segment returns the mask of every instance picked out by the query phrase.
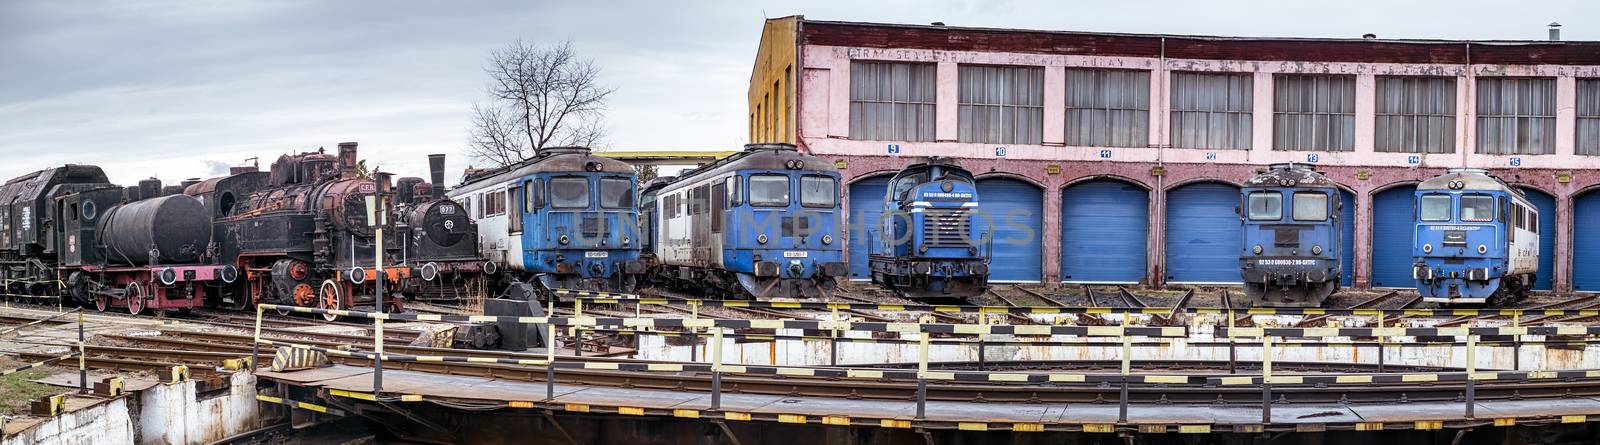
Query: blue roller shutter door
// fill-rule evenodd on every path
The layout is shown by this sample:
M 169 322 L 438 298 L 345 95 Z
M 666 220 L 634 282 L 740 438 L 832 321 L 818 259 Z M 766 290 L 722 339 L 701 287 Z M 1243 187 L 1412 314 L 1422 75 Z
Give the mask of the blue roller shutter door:
M 849 267 L 851 280 L 870 280 L 869 254 L 872 248 L 873 238 L 882 230 L 879 226 L 884 205 L 885 194 L 890 176 L 880 176 L 861 180 L 849 185 L 849 212 L 850 225 L 849 242 Z
M 1238 262 L 1242 235 L 1239 219 L 1234 209 L 1239 200 L 1239 189 L 1231 185 L 1216 183 L 1201 183 L 1181 187 L 1168 193 L 1167 203 L 1165 255 L 1168 282 L 1177 283 L 1240 283 Z
M 1010 179 L 982 179 L 977 182 L 980 209 L 993 218 L 993 238 L 991 254 L 990 280 L 1001 282 L 1036 282 L 1041 280 L 1042 273 L 1041 262 L 1042 255 L 1043 199 L 1042 191 L 1030 184 Z M 977 222 L 980 226 L 984 223 L 981 218 Z
M 1412 245 L 1414 241 L 1414 186 L 1402 186 L 1381 192 L 1373 197 L 1372 277 L 1372 287 L 1415 288 L 1415 281 L 1412 275 Z
M 1536 207 L 1538 214 L 1539 250 L 1538 271 L 1534 285 L 1534 290 L 1553 290 L 1553 282 L 1555 251 L 1555 225 L 1556 205 L 1554 197 L 1532 189 L 1521 188 L 1525 195 Z
M 1061 280 L 1076 282 L 1138 282 L 1146 275 L 1148 250 L 1147 241 L 1149 223 L 1148 214 L 1148 191 L 1133 185 L 1117 181 L 1094 181 L 1071 186 L 1064 191 L 1062 203 Z
M 1342 224 L 1341 231 L 1341 285 L 1345 287 L 1353 286 L 1353 280 L 1354 235 L 1356 198 L 1350 192 L 1340 189 L 1342 206 L 1340 223 Z
M 1580 228 L 1573 230 L 1572 283 L 1574 291 L 1600 291 L 1600 236 L 1593 228 L 1600 224 L 1600 193 L 1590 192 L 1573 199 L 1574 211 L 1574 227 Z M 1541 220 L 1546 217 L 1541 214 Z

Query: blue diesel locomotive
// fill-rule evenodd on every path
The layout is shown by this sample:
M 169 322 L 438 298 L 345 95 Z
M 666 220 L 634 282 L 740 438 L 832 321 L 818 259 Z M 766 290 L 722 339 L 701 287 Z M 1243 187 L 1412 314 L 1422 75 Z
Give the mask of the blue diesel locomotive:
M 1267 170 L 1249 179 L 1241 190 L 1243 210 L 1240 214 L 1243 232 L 1240 256 L 1240 266 L 1244 292 L 1255 306 L 1292 307 L 1318 307 L 1339 288 L 1341 277 L 1340 256 L 1350 253 L 1341 251 L 1343 222 L 1340 217 L 1341 195 L 1335 183 L 1306 165 L 1290 164 L 1273 164 Z
M 1476 303 L 1500 304 L 1527 295 L 1538 273 L 1539 240 L 1537 208 L 1521 192 L 1481 169 L 1452 169 L 1448 173 L 1422 182 L 1416 189 L 1416 222 L 1413 247 L 1413 273 L 1418 291 L 1426 301 L 1449 304 Z
M 655 191 L 653 219 L 644 225 L 655 229 L 652 239 L 657 267 L 652 268 L 652 280 L 663 282 L 671 287 L 714 295 L 740 295 L 753 298 L 819 296 L 832 292 L 838 278 L 848 274 L 840 244 L 839 174 L 830 162 L 798 151 L 789 144 L 750 144 L 742 152 L 688 172 Z
M 533 159 L 499 169 L 469 174 L 464 183 L 449 192 L 450 198 L 466 203 L 468 212 L 478 221 L 482 253 L 493 264 L 504 264 L 507 273 L 499 275 L 495 291 L 533 277 L 545 290 L 560 288 L 618 292 L 631 292 L 645 269 L 637 239 L 636 173 L 628 163 L 593 155 L 586 147 L 546 147 Z
M 950 297 L 967 297 L 982 294 L 987 288 L 989 242 L 980 223 L 987 219 L 980 215 L 979 200 L 972 174 L 948 158 L 933 157 L 913 161 L 892 178 L 884 200 L 884 213 L 869 259 L 872 282 L 909 298 Z

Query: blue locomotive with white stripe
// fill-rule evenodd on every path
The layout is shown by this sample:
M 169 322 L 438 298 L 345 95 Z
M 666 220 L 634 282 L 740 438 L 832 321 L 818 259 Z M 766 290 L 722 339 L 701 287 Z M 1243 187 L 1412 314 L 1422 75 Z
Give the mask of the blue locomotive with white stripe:
M 1326 299 L 1339 288 L 1341 280 L 1341 257 L 1350 253 L 1342 251 L 1342 227 L 1350 222 L 1341 219 L 1341 194 L 1335 183 L 1306 164 L 1273 164 L 1244 183 L 1240 215 L 1243 233 L 1240 256 L 1240 268 L 1244 292 L 1255 306 L 1286 307 L 1320 307 Z
M 1499 304 L 1525 296 L 1532 287 L 1538 272 L 1539 240 L 1537 207 L 1520 191 L 1481 169 L 1452 169 L 1448 173 L 1422 182 L 1416 189 L 1416 222 L 1413 247 L 1413 273 L 1419 294 L 1427 301 L 1448 304 L 1475 303 Z
M 988 258 L 990 242 L 982 223 L 994 221 L 992 217 L 982 214 L 973 175 L 949 158 L 931 157 L 911 162 L 891 179 L 885 196 L 881 226 L 876 229 L 869 258 L 872 282 L 909 298 L 948 297 L 967 297 L 982 294 L 987 288 L 989 269 Z
M 654 192 L 654 212 L 644 212 L 653 219 L 642 225 L 653 228 L 654 265 L 650 278 L 672 287 L 713 295 L 753 297 L 759 299 L 826 295 L 836 287 L 836 279 L 848 276 L 840 243 L 839 173 L 830 162 L 798 151 L 792 144 L 750 144 L 740 153 L 682 174 Z
M 637 232 L 636 173 L 630 164 L 593 154 L 586 147 L 546 147 L 535 158 L 497 170 L 469 174 L 465 183 L 449 192 L 449 197 L 466 204 L 469 214 L 477 219 L 482 254 L 494 264 L 504 264 L 507 273 L 499 275 L 502 288 L 518 281 L 536 281 L 545 289 L 565 288 L 615 292 L 631 292 L 646 266 L 640 259 L 639 237 Z

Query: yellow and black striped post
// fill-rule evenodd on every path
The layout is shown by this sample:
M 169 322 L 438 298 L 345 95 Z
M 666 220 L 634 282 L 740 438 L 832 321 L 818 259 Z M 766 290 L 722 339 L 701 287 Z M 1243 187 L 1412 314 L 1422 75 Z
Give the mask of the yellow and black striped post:
M 714 411 L 719 411 L 721 406 L 721 380 L 722 368 L 723 328 L 715 326 L 712 330 L 713 335 L 711 348 L 712 362 L 712 398 L 710 410 Z
M 547 395 L 546 402 L 551 402 L 554 398 L 554 391 L 553 387 L 555 379 L 556 351 L 558 343 L 556 340 L 557 330 L 556 324 L 552 323 L 547 323 L 546 349 L 547 351 Z M 554 317 L 554 306 L 553 299 L 550 305 L 551 309 L 550 315 Z
M 249 368 L 252 374 L 256 372 L 259 355 L 259 348 L 261 340 L 262 319 L 264 315 L 264 308 L 257 304 L 256 309 L 256 315 L 254 325 L 254 340 L 252 344 L 252 353 Z
M 930 332 L 921 332 L 919 344 L 919 360 L 917 377 L 918 383 L 916 394 L 916 419 L 920 420 L 925 418 L 927 395 L 927 377 L 929 365 L 929 356 Z
M 1132 348 L 1132 339 L 1126 331 L 1132 314 L 1123 314 L 1121 325 L 1123 329 L 1122 338 L 1119 401 L 1119 412 L 1118 423 L 1126 423 L 1128 419 L 1129 399 L 1129 378 L 1131 370 Z
M 81 307 L 78 311 L 78 344 L 79 366 L 79 393 L 83 394 L 88 392 L 85 346 L 84 312 Z
M 1271 397 L 1272 388 L 1271 384 L 1272 374 L 1272 336 L 1267 334 L 1264 329 L 1261 337 L 1262 345 L 1262 391 L 1263 395 L 1262 408 L 1262 421 L 1263 425 L 1271 424 Z
M 384 318 L 374 318 L 375 343 L 374 346 L 375 353 L 373 357 L 374 371 L 373 393 L 376 395 L 382 391 L 382 380 L 383 368 L 382 364 L 384 351 L 384 332 L 383 330 Z M 379 295 L 379 303 L 380 311 L 383 304 L 383 296 Z M 380 283 L 385 277 L 380 277 Z
M 1473 334 L 1469 331 L 1467 335 L 1465 356 L 1466 360 L 1467 379 L 1465 389 L 1465 417 L 1471 419 L 1475 417 L 1475 383 L 1476 379 L 1475 354 L 1477 336 Z

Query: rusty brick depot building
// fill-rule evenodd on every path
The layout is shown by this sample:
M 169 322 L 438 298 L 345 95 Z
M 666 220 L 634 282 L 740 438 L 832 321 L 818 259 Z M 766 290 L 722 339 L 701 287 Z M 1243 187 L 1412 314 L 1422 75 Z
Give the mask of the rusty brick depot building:
M 750 140 L 757 142 L 788 142 L 836 163 L 846 180 L 841 192 L 852 229 L 847 244 L 853 277 L 865 270 L 866 238 L 859 227 L 875 227 L 887 178 L 913 156 L 954 156 L 978 176 L 981 205 L 992 214 L 1016 216 L 996 237 L 1034 240 L 995 251 L 992 267 L 996 281 L 1126 283 L 1237 283 L 1237 185 L 1268 163 L 1311 162 L 1346 191 L 1346 281 L 1357 287 L 1411 287 L 1412 192 L 1416 183 L 1455 167 L 1482 167 L 1526 191 L 1539 208 L 1542 246 L 1538 287 L 1563 291 L 1600 291 L 1600 143 L 1600 42 L 1257 38 L 1114 34 L 817 21 L 787 16 L 766 21 L 751 77 L 749 96 Z

